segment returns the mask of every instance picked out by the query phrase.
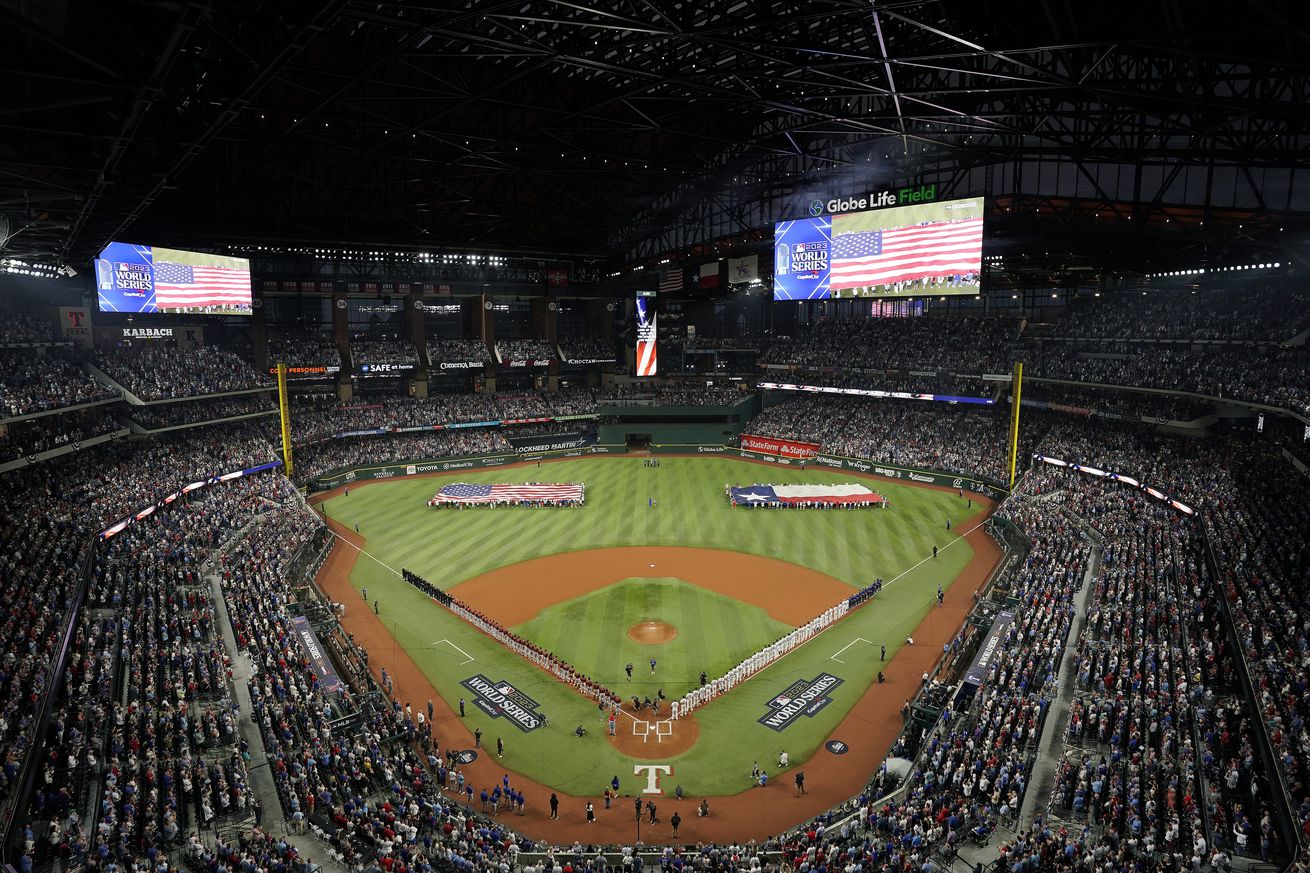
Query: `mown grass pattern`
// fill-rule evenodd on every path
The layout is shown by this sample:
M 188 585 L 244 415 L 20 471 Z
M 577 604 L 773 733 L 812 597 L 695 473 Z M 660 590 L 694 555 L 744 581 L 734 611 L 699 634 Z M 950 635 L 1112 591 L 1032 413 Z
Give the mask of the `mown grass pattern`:
M 619 775 L 626 791 L 634 787 L 631 759 L 616 752 L 605 739 L 597 708 L 426 599 L 395 575 L 403 565 L 458 595 L 458 584 L 487 571 L 545 555 L 596 548 L 637 545 L 680 545 L 733 550 L 771 557 L 819 570 L 858 588 L 878 578 L 899 578 L 872 602 L 731 693 L 697 712 L 702 736 L 693 749 L 673 760 L 676 783 L 692 794 L 718 795 L 747 790 L 751 760 L 770 761 L 785 747 L 795 763 L 804 761 L 824 740 L 877 675 L 879 645 L 886 643 L 890 660 L 908 633 L 930 615 L 938 583 L 947 588 L 973 555 L 968 544 L 958 540 L 960 521 L 976 512 L 954 494 L 882 480 L 867 480 L 892 501 L 891 509 L 846 511 L 732 509 L 723 494 L 723 484 L 853 482 L 851 475 L 817 469 L 773 468 L 726 458 L 666 458 L 658 469 L 644 467 L 639 458 L 611 457 L 375 483 L 325 502 L 328 515 L 352 529 L 357 522 L 367 542 L 350 580 L 357 590 L 366 585 L 393 635 L 452 706 L 467 693 L 458 683 L 474 673 L 510 680 L 540 702 L 551 719 L 550 727 L 527 734 L 467 706 L 467 729 L 482 726 L 487 741 L 506 739 L 506 766 L 553 787 L 573 794 L 600 793 L 612 775 Z M 574 509 L 429 509 L 424 503 L 440 486 L 454 482 L 586 482 L 587 505 Z M 798 678 L 811 678 L 824 669 L 847 680 L 834 692 L 834 703 L 815 718 L 803 718 L 780 734 L 756 724 L 769 698 Z M 565 624 L 581 646 L 602 647 L 608 622 L 570 621 Z M 706 620 L 706 633 L 719 632 L 726 648 L 755 647 L 729 624 Z M 385 667 L 397 653 L 372 652 L 373 664 Z M 580 723 L 590 731 L 581 740 L 570 733 Z M 830 656 L 853 641 L 838 664 Z M 468 665 L 450 642 L 475 659 Z M 944 549 L 937 560 L 930 559 L 933 544 Z M 903 700 L 889 697 L 888 706 L 899 708 Z M 628 660 L 620 655 L 610 673 Z

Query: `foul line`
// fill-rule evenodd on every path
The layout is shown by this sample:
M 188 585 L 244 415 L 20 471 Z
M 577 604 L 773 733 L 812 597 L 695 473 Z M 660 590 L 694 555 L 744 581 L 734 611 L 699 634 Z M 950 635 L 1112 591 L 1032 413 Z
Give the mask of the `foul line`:
M 462 649 L 449 640 L 444 638 L 440 640 L 435 641 L 430 645 L 435 646 L 445 642 L 465 657 L 466 659 L 460 666 L 474 661 L 474 658 Z
M 884 583 L 883 587 L 885 588 L 902 577 L 913 571 L 923 564 L 934 560 L 936 556 L 931 555 L 922 559 L 909 567 L 896 576 Z M 938 549 L 939 553 L 949 548 L 958 543 L 966 540 L 967 536 L 984 526 L 986 522 L 986 518 L 984 521 L 977 524 L 957 536 L 957 539 L 950 542 Z
M 355 549 L 359 553 L 368 557 L 381 565 L 398 577 L 404 578 L 401 572 L 350 541 L 343 536 L 332 529 L 330 525 L 326 525 L 329 532 L 341 542 Z
M 844 662 L 836 656 L 848 651 L 847 650 L 852 646 L 861 641 L 872 645 L 872 641 L 870 641 L 861 637 L 857 637 L 840 650 L 831 656 L 831 660 L 833 660 L 844 664 Z

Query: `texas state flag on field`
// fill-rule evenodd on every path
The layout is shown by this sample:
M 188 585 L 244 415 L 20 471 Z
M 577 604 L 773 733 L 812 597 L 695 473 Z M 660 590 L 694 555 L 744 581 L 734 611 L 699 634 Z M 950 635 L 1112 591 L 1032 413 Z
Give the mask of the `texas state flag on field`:
M 795 505 L 819 502 L 828 503 L 878 503 L 882 501 L 881 496 L 867 487 L 859 484 L 838 484 L 834 485 L 755 485 L 729 488 L 731 501 L 737 505 L 758 505 L 781 504 Z

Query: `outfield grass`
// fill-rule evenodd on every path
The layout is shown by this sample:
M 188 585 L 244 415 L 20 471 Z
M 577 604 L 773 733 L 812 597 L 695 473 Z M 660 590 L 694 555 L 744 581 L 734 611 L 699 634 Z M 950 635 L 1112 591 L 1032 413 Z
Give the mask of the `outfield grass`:
M 792 627 L 769 616 L 763 609 L 674 578 L 643 578 L 625 580 L 550 608 L 512 630 L 565 660 L 587 675 L 604 682 L 621 695 L 655 696 L 661 689 L 670 701 L 699 686 L 699 673 L 703 670 L 714 679 L 774 640 L 791 631 Z M 643 621 L 662 621 L 677 629 L 677 637 L 665 644 L 644 645 L 631 640 L 626 630 Z M 623 665 L 634 664 L 633 679 L 625 677 Z M 657 659 L 656 671 L 652 674 L 648 661 Z
M 448 702 L 469 694 L 459 683 L 475 673 L 511 682 L 541 703 L 551 727 L 527 734 L 469 707 L 468 728 L 482 727 L 488 741 L 505 738 L 507 766 L 540 782 L 573 794 L 598 793 L 615 773 L 630 791 L 634 759 L 619 754 L 605 741 L 594 706 L 434 604 L 394 575 L 403 565 L 458 594 L 458 583 L 492 569 L 549 554 L 602 547 L 651 544 L 729 549 L 776 558 L 822 571 L 857 588 L 880 576 L 893 582 L 877 599 L 726 696 L 697 712 L 702 737 L 690 751 L 675 759 L 675 782 L 692 794 L 719 795 L 744 791 L 752 760 L 772 760 L 785 747 L 795 762 L 803 761 L 819 746 L 877 675 L 879 644 L 886 643 L 890 659 L 906 636 L 930 614 L 938 583 L 947 588 L 973 555 L 957 524 L 975 512 L 952 493 L 879 480 L 876 487 L 893 502 L 890 509 L 853 511 L 767 511 L 730 508 L 723 494 L 723 484 L 870 481 L 827 470 L 766 467 L 728 458 L 666 458 L 660 468 L 644 468 L 639 458 L 610 457 L 374 483 L 325 502 L 327 514 L 351 528 L 357 523 L 367 542 L 350 580 L 382 603 L 381 618 Z M 424 503 L 441 485 L 456 482 L 578 481 L 587 483 L 587 506 L 575 509 L 523 509 L 431 510 Z M 822 669 L 846 680 L 833 694 L 834 703 L 814 718 L 803 718 L 780 734 L 756 723 L 770 698 L 799 678 L 813 678 Z M 600 625 L 567 622 L 581 645 L 596 645 Z M 568 733 L 578 723 L 594 728 L 581 740 Z M 373 664 L 387 666 L 388 652 L 373 652 Z M 937 560 L 930 559 L 933 544 L 944 548 Z M 849 644 L 839 663 L 830 657 Z

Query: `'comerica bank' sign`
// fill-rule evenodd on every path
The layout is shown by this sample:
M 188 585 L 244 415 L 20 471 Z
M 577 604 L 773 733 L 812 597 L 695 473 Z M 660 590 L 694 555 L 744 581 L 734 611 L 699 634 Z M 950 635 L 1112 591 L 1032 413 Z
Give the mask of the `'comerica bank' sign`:
M 833 198 L 825 202 L 816 198 L 809 203 L 809 213 L 813 216 L 850 212 L 933 201 L 936 195 L 936 184 L 902 188 L 894 190 L 890 189 L 850 198 Z

